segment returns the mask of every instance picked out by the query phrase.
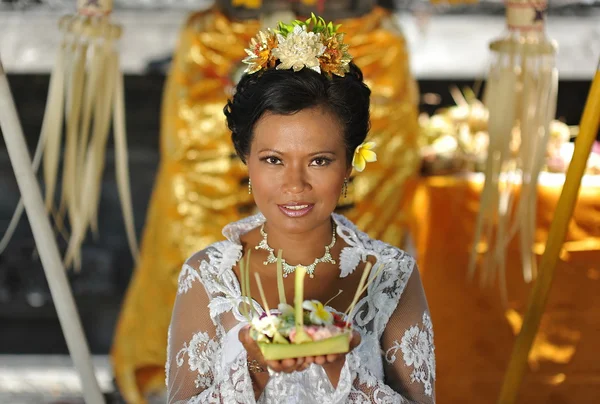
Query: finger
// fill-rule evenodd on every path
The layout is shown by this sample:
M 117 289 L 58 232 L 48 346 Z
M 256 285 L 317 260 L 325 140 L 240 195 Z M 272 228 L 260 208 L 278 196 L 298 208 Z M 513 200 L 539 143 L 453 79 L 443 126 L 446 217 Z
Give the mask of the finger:
M 266 362 L 267 366 L 275 372 L 282 372 L 283 370 L 283 368 L 280 362 L 281 361 L 271 361 L 271 360 Z
M 319 365 L 324 365 L 327 361 L 326 357 L 324 356 L 316 356 L 315 359 L 315 363 Z
M 285 359 L 281 361 L 281 366 L 284 372 L 292 372 L 296 367 L 296 359 L 292 358 L 293 359 Z
M 326 358 L 328 363 L 332 363 L 337 361 L 337 360 L 341 359 L 341 355 L 333 354 L 328 354 Z
M 305 358 L 301 357 L 296 359 L 296 366 L 297 368 L 301 367 L 304 363 L 305 362 Z
M 360 333 L 356 332 L 358 331 L 353 331 L 352 338 L 350 342 L 350 351 L 359 345 L 360 345 L 362 339 Z
M 249 334 L 249 325 L 248 325 L 241 328 L 238 334 L 238 339 L 243 343 L 247 341 L 247 338 Z
M 304 357 L 304 363 L 308 365 L 312 364 L 313 363 L 314 363 L 315 358 L 312 356 L 308 356 L 310 357 Z

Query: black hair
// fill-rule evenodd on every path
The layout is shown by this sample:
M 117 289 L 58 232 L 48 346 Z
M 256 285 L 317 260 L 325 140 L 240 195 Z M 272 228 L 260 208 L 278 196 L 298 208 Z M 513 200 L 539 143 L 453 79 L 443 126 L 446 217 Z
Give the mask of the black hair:
M 270 69 L 255 73 L 243 75 L 236 88 L 236 92 L 224 108 L 228 126 L 232 133 L 232 140 L 238 156 L 245 162 L 250 150 L 255 125 L 265 112 L 284 115 L 290 115 L 309 108 L 322 107 L 333 113 L 343 128 L 348 164 L 350 164 L 355 148 L 365 140 L 370 126 L 369 106 L 370 102 L 370 89 L 364 84 L 362 72 L 354 63 L 350 63 L 350 71 L 343 77 L 334 76 L 328 77 L 306 67 L 299 71 Z

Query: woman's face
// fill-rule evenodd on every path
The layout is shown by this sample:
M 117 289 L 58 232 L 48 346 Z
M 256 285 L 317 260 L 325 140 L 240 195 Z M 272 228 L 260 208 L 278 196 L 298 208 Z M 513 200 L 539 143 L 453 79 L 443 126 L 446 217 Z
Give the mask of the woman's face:
M 255 201 L 259 209 L 265 216 L 270 226 L 274 226 L 280 231 L 291 233 L 302 233 L 317 228 L 327 222 L 338 201 L 345 178 L 351 173 L 347 162 L 342 127 L 332 114 L 321 108 L 304 109 L 292 115 L 279 115 L 267 113 L 258 120 L 254 129 L 254 135 L 247 161 Z

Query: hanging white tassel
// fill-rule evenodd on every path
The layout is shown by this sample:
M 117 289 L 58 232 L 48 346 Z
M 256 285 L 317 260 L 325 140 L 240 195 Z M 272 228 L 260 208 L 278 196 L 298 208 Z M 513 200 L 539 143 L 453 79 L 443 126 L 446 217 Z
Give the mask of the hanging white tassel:
M 536 258 L 532 250 L 535 240 L 537 189 L 539 174 L 543 166 L 550 130 L 549 125 L 555 114 L 558 78 L 555 62 L 555 45 L 546 38 L 543 29 L 543 19 L 539 20 L 540 11 L 535 7 L 545 7 L 544 3 L 533 3 L 528 0 L 513 0 L 507 3 L 507 21 L 510 31 L 508 36 L 491 44 L 495 59 L 490 71 L 486 89 L 485 103 L 489 111 L 489 131 L 490 141 L 485 173 L 485 181 L 481 197 L 481 205 L 476 225 L 475 239 L 468 272 L 470 277 L 474 276 L 479 253 L 484 253 L 482 265 L 481 284 L 486 286 L 498 280 L 504 305 L 508 304 L 508 294 L 506 282 L 506 256 L 509 243 L 518 234 L 524 281 L 529 282 L 536 276 Z M 518 200 L 516 191 L 520 187 L 520 194 Z
M 47 145 L 47 139 L 59 139 L 62 124 L 63 106 L 65 51 L 66 43 L 64 39 L 58 50 L 53 70 L 51 73 L 49 89 L 45 109 L 44 118 L 41 131 L 36 148 L 33 160 L 33 170 L 35 174 L 38 171 Z M 0 254 L 4 251 L 12 238 L 22 215 L 24 211 L 24 207 L 22 199 L 20 199 L 7 229 L 0 242 Z M 63 26 L 65 22 L 61 21 L 60 26 Z M 47 182 L 47 191 L 49 187 Z M 49 161 L 47 165 L 51 165 Z
M 81 267 L 81 248 L 89 228 L 98 238 L 98 216 L 107 143 L 111 125 L 111 117 L 114 121 L 116 182 L 129 246 L 135 262 L 139 254 L 136 237 L 129 179 L 123 84 L 116 44 L 121 35 L 121 28 L 108 20 L 113 5 L 111 0 L 88 1 L 78 0 L 78 15 L 63 17 L 59 24 L 63 37 L 52 74 L 45 114 L 34 163 L 35 171 L 43 155 L 44 180 L 46 187 L 45 206 L 54 219 L 56 229 L 69 242 L 63 263 L 68 268 L 72 266 L 78 271 Z M 0 243 L 0 253 L 7 246 L 16 228 L 23 211 L 23 205 L 19 203 L 8 228 Z M 63 119 L 66 130 L 62 175 L 62 189 L 58 210 L 54 205 L 61 152 Z M 68 220 L 70 236 L 66 227 L 65 216 Z

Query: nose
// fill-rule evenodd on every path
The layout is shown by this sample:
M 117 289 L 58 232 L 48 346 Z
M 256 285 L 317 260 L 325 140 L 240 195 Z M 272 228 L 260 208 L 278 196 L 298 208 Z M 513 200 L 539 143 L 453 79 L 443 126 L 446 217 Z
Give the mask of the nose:
M 310 186 L 306 173 L 305 169 L 301 167 L 290 167 L 284 172 L 283 191 L 284 193 L 293 194 L 299 194 L 307 190 Z

